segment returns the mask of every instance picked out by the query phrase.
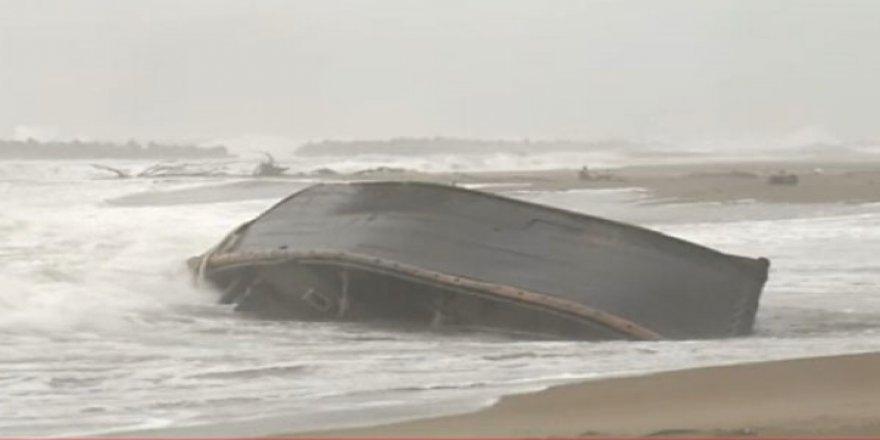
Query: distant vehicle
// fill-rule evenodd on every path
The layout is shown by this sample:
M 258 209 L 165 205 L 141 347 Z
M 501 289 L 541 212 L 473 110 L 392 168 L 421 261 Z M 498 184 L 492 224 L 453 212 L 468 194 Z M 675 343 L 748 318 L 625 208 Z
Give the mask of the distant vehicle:
M 194 277 L 218 290 L 221 303 L 232 304 L 239 310 L 266 317 L 301 320 L 335 320 L 408 324 L 427 329 L 488 330 L 520 335 L 593 340 L 612 339 L 638 340 L 730 337 L 751 333 L 770 261 L 729 255 L 640 227 L 459 187 L 411 182 L 366 182 L 315 185 L 289 196 L 264 213 L 235 229 L 213 249 L 188 261 Z

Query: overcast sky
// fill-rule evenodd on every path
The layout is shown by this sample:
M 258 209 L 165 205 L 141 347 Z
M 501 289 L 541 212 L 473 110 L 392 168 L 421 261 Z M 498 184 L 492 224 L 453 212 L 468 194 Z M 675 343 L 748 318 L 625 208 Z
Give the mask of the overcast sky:
M 448 135 L 452 136 L 592 139 L 606 137 L 727 138 L 773 136 L 810 129 L 845 139 L 880 138 L 880 1 L 781 1 L 355 0 L 351 1 L 227 0 L 0 0 L 0 137 L 41 129 L 67 136 L 84 135 L 94 138 L 205 139 L 253 135 L 275 135 L 298 139 Z

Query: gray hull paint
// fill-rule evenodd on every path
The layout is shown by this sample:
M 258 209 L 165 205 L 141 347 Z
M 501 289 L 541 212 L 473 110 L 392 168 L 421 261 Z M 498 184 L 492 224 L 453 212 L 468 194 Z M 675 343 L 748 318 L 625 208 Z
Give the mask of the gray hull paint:
M 764 258 L 754 259 L 730 255 L 636 226 L 455 187 L 421 183 L 378 182 L 316 185 L 292 195 L 241 227 L 194 265 L 199 275 L 224 291 L 227 301 L 242 303 L 242 297 L 256 290 L 233 286 L 238 280 L 229 273 L 297 261 L 300 267 L 349 268 L 362 273 L 374 272 L 394 277 L 433 282 L 437 286 L 524 305 L 537 305 L 534 314 L 563 313 L 613 331 L 619 336 L 637 339 L 730 337 L 750 333 L 770 263 Z M 295 291 L 299 269 L 272 275 L 276 290 Z M 525 321 L 487 324 L 530 332 L 529 313 L 518 312 L 512 316 Z M 298 302 L 249 305 L 250 309 L 302 306 Z M 301 299 L 311 294 L 307 290 L 284 294 Z M 612 336 L 594 331 L 593 338 L 604 339 Z M 324 289 L 339 290 L 345 287 L 340 282 Z M 574 333 L 543 329 L 568 337 Z M 344 317 L 340 314 L 324 318 Z

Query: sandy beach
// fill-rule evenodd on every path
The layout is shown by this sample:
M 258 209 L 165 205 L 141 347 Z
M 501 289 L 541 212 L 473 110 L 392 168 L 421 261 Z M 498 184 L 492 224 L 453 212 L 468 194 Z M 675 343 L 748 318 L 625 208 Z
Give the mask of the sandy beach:
M 792 161 L 763 161 L 637 166 L 614 169 L 590 169 L 590 179 L 579 179 L 577 168 L 553 170 L 444 173 L 420 173 L 403 170 L 382 170 L 322 177 L 327 180 L 411 180 L 458 184 L 486 185 L 485 189 L 493 191 L 518 190 L 534 190 L 547 191 L 636 187 L 645 189 L 654 202 L 729 202 L 749 200 L 776 203 L 859 203 L 880 201 L 880 162 L 870 158 L 862 161 L 850 160 L 837 162 L 814 160 Z M 797 185 L 775 185 L 769 183 L 770 178 L 782 172 L 797 175 Z
M 539 392 L 504 397 L 492 407 L 473 413 L 360 428 L 311 432 L 307 435 L 338 436 L 768 436 L 880 436 L 880 354 L 872 353 L 691 369 L 634 377 L 613 378 L 558 386 Z M 880 201 L 880 163 L 806 162 L 753 162 L 688 165 L 667 165 L 591 171 L 593 179 L 579 180 L 576 170 L 477 173 L 419 174 L 386 171 L 358 176 L 365 179 L 423 180 L 475 185 L 486 184 L 486 190 L 558 190 L 637 187 L 646 191 L 648 203 L 733 202 L 750 200 L 772 203 L 868 203 Z M 769 178 L 783 171 L 799 176 L 796 185 L 770 185 Z
M 362 428 L 313 432 L 307 435 L 339 436 L 665 436 L 880 436 L 880 354 L 861 354 L 682 370 L 635 377 L 614 378 L 559 386 L 535 393 L 505 397 L 492 407 L 473 413 Z
M 473 413 L 351 429 L 331 429 L 294 434 L 329 436 L 702 436 L 879 436 L 880 428 L 880 354 L 862 354 L 680 370 L 637 377 L 612 378 L 558 386 L 539 392 L 505 397 L 492 407 Z M 577 168 L 561 170 L 449 173 L 424 173 L 383 169 L 358 173 L 320 176 L 320 181 L 375 180 L 413 180 L 462 185 L 495 192 L 524 191 L 558 191 L 588 189 L 638 188 L 645 196 L 638 203 L 657 204 L 701 202 L 729 204 L 751 201 L 773 204 L 818 204 L 841 205 L 880 202 L 880 161 L 831 162 L 814 160 L 808 161 L 660 165 L 590 170 L 591 179 L 579 179 Z M 244 198 L 258 194 L 282 197 L 305 184 L 287 178 L 232 184 L 229 189 L 240 189 Z M 176 202 L 178 196 L 191 204 L 203 196 L 199 191 L 187 189 L 150 198 L 165 197 Z M 799 177 L 796 185 L 773 185 L 768 180 L 782 170 Z M 768 358 L 782 357 L 768 353 Z
M 647 203 L 731 202 L 754 201 L 772 203 L 812 204 L 817 203 L 863 203 L 880 202 L 880 161 L 869 159 L 858 161 L 850 159 L 842 162 L 810 161 L 763 161 L 639 166 L 590 170 L 590 179 L 580 179 L 577 168 L 527 171 L 500 171 L 428 173 L 409 170 L 381 168 L 352 173 L 319 174 L 307 173 L 229 184 L 223 187 L 223 193 L 212 193 L 213 189 L 187 189 L 156 194 L 131 194 L 111 201 L 118 204 L 159 203 L 163 204 L 198 203 L 247 199 L 255 197 L 284 197 L 308 184 L 320 182 L 371 181 L 387 180 L 428 182 L 468 186 L 489 192 L 528 191 L 566 191 L 571 190 L 637 188 L 644 191 Z M 796 175 L 799 181 L 794 185 L 773 185 L 768 180 L 781 171 Z

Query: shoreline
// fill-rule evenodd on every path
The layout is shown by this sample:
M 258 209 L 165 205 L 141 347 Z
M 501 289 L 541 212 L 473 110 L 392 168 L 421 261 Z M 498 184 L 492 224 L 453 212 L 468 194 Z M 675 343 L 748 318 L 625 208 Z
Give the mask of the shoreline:
M 348 429 L 335 429 L 288 434 L 298 436 L 376 436 L 385 437 L 408 436 L 637 436 L 874 436 L 880 433 L 880 353 L 860 353 L 696 368 L 643 375 L 592 380 L 555 386 L 536 392 L 506 396 L 490 407 L 470 413 Z
M 845 204 L 880 203 L 880 161 L 861 162 L 777 161 L 755 161 L 751 162 L 724 162 L 704 164 L 669 164 L 630 166 L 620 168 L 591 170 L 591 179 L 579 179 L 577 169 L 517 171 L 444 172 L 433 173 L 388 169 L 378 169 L 359 172 L 324 175 L 293 174 L 269 178 L 256 178 L 249 176 L 236 176 L 239 182 L 225 183 L 223 178 L 216 179 L 230 194 L 224 195 L 236 200 L 259 198 L 281 198 L 310 184 L 385 180 L 426 182 L 467 186 L 479 190 L 497 193 L 521 191 L 624 190 L 637 190 L 646 196 L 638 203 L 653 204 L 698 203 L 737 203 L 745 201 L 768 203 L 803 204 L 841 203 Z M 110 202 L 135 205 L 156 202 L 160 204 L 217 202 L 217 197 L 203 194 L 216 188 L 201 188 L 129 194 Z M 772 185 L 768 180 L 782 170 L 798 176 L 797 185 Z
M 872 353 L 696 368 L 629 377 L 600 379 L 552 387 L 538 392 L 503 397 L 495 404 L 475 412 L 355 428 L 301 431 L 291 435 L 316 436 L 638 436 L 654 435 L 727 436 L 753 435 L 772 436 L 880 436 L 880 353 Z M 756 161 L 732 163 L 638 166 L 595 171 L 601 178 L 579 180 L 576 169 L 559 170 L 437 173 L 379 170 L 375 172 L 321 176 L 314 180 L 328 182 L 383 180 L 411 180 L 450 184 L 473 185 L 482 190 L 494 192 L 641 188 L 647 197 L 636 203 L 650 204 L 703 202 L 734 203 L 747 200 L 764 203 L 823 204 L 880 203 L 880 162 L 865 163 L 804 161 Z M 273 197 L 286 195 L 296 183 L 288 177 L 264 180 L 258 186 L 241 185 L 244 195 L 271 192 Z M 798 185 L 770 185 L 766 179 L 781 170 L 799 175 Z M 283 418 L 272 422 L 260 421 L 260 431 L 285 432 Z M 196 194 L 192 189 L 179 195 Z
M 748 200 L 771 203 L 857 203 L 880 202 L 880 162 L 766 161 L 748 162 L 723 162 L 703 164 L 674 164 L 638 165 L 616 168 L 589 170 L 590 179 L 579 179 L 578 168 L 529 171 L 493 171 L 426 173 L 401 170 L 383 170 L 321 177 L 321 181 L 327 182 L 357 180 L 408 180 L 467 185 L 490 185 L 483 188 L 495 192 L 518 190 L 541 191 L 559 191 L 585 189 L 643 188 L 652 200 L 659 203 L 718 202 L 733 202 Z M 769 179 L 781 172 L 796 175 L 799 181 L 793 185 L 770 184 Z
M 294 435 L 321 436 L 563 436 L 878 436 L 880 431 L 880 352 L 691 368 L 630 377 L 612 377 L 555 386 L 537 392 L 503 396 L 497 403 L 475 412 L 362 427 L 303 432 Z M 639 189 L 647 196 L 637 203 L 650 204 L 681 203 L 737 203 L 743 201 L 777 204 L 880 203 L 880 162 L 769 161 L 701 164 L 665 164 L 594 171 L 599 178 L 578 180 L 577 169 L 560 170 L 425 174 L 421 173 L 379 172 L 356 177 L 363 180 L 418 180 L 469 185 L 487 185 L 479 189 L 495 192 L 522 191 L 556 191 L 600 189 Z M 798 175 L 797 185 L 771 185 L 768 178 L 782 171 Z

